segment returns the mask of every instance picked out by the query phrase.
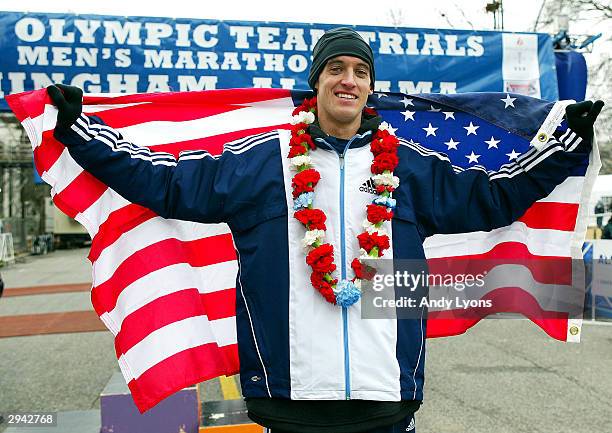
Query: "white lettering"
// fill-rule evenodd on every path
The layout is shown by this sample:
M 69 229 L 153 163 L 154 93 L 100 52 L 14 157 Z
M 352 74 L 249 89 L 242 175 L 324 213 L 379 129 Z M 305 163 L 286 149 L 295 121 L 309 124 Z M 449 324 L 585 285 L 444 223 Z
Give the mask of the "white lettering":
M 169 78 L 168 75 L 149 75 L 148 77 L 149 83 L 146 92 L 167 92 L 171 90 L 168 82 Z
M 215 89 L 218 79 L 216 76 L 200 76 L 196 82 L 196 77 L 192 76 L 179 76 L 177 77 L 179 84 L 179 91 L 202 90 L 211 90 Z
M 122 67 L 126 68 L 130 66 L 131 64 L 131 50 L 126 48 L 127 49 L 119 49 L 115 50 L 115 66 L 118 67 Z
M 216 35 L 218 31 L 218 27 L 215 25 L 207 25 L 203 24 L 198 26 L 194 30 L 193 37 L 194 43 L 203 48 L 211 48 L 217 45 L 219 39 L 213 36 L 207 39 L 206 34 L 209 33 L 213 35 Z
M 45 31 L 45 27 L 43 23 L 39 20 L 34 18 L 23 18 L 17 22 L 15 26 L 15 33 L 18 38 L 26 42 L 36 42 L 43 38 Z
M 405 34 L 405 35 L 407 43 L 407 47 L 405 51 L 406 54 L 411 55 L 417 55 L 419 54 L 418 45 L 419 38 L 419 34 L 411 33 L 410 33 Z
M 304 33 L 303 29 L 289 28 L 287 30 L 287 37 L 283 45 L 283 50 L 305 51 L 308 49 L 306 43 L 304 39 Z
M 375 87 L 375 91 L 388 92 L 390 91 L 391 82 L 389 81 L 381 81 L 377 80 L 376 79 L 374 89 Z
M 51 47 L 52 55 L 52 66 L 71 66 L 72 62 L 69 56 L 72 54 L 72 47 Z
M 98 74 L 82 73 L 75 75 L 71 81 L 71 85 L 78 87 L 83 89 L 85 93 L 97 93 L 101 92 L 100 79 L 100 75 Z
M 276 50 L 280 49 L 280 43 L 274 40 L 274 36 L 279 36 L 280 32 L 280 28 L 268 27 L 259 27 L 258 30 L 259 40 L 258 45 L 258 49 L 271 49 Z
M 424 34 L 424 43 L 420 53 L 424 55 L 443 55 L 444 51 L 442 48 L 440 41 L 440 36 L 437 34 Z
M 45 66 L 49 64 L 48 59 L 48 47 L 44 46 L 31 47 L 29 46 L 18 46 L 17 48 L 19 56 L 17 64 L 22 65 L 38 65 Z
M 457 84 L 456 82 L 440 82 L 440 88 L 439 93 L 444 94 L 453 94 L 457 93 L 457 92 L 456 88 Z
M 240 70 L 241 68 L 240 61 L 239 63 L 238 57 L 238 53 L 236 52 L 226 52 L 224 58 L 224 60 L 221 66 L 222 71 L 223 70 Z
M 281 78 L 280 80 L 281 88 L 286 89 L 293 89 L 295 85 L 295 79 L 287 78 Z
M 257 67 L 257 63 L 261 60 L 261 54 L 257 53 L 243 53 L 242 56 L 242 60 L 247 62 L 246 69 L 247 70 L 254 71 L 258 69 Z
M 458 36 L 456 35 L 446 35 L 445 38 L 447 47 L 446 50 L 446 55 L 453 56 L 465 56 L 465 47 L 457 48 L 457 44 Z
M 482 44 L 483 42 L 483 37 L 481 36 L 472 35 L 467 38 L 467 42 L 468 48 L 467 52 L 468 56 L 482 56 L 484 53 L 484 48 Z
M 236 41 L 235 46 L 236 49 L 250 49 L 250 44 L 248 40 L 248 36 L 254 36 L 254 31 L 253 27 L 247 26 L 230 26 L 230 36 L 235 37 Z
M 178 47 L 187 47 L 191 46 L 191 41 L 189 37 L 189 33 L 191 28 L 190 24 L 176 24 L 175 26 L 177 33 L 177 37 L 175 45 Z
M 105 36 L 103 42 L 106 44 L 118 44 L 141 45 L 139 34 L 141 27 L 141 23 L 137 22 L 130 22 L 122 23 L 118 21 L 104 21 L 103 25 L 105 29 Z
M 84 43 L 95 43 L 95 38 L 94 34 L 96 30 L 101 26 L 100 21 L 96 20 L 82 20 L 76 19 L 74 23 L 75 23 L 75 27 L 79 30 L 80 34 L 79 42 Z
M 109 93 L 137 93 L 137 88 L 139 76 L 138 74 L 108 74 L 107 78 L 109 85 Z
M 272 78 L 264 77 L 253 77 L 253 87 L 256 88 L 271 88 L 272 86 Z
M 263 55 L 264 59 L 264 71 L 277 71 L 281 72 L 285 70 L 284 65 L 284 54 L 271 54 L 267 53 Z
M 196 66 L 193 60 L 192 56 L 192 52 L 188 51 L 178 51 L 178 57 L 175 66 L 176 69 L 195 69 Z
M 146 45 L 161 46 L 161 39 L 164 39 L 172 35 L 173 31 L 171 26 L 165 23 L 147 22 L 145 25 L 146 34 L 147 36 L 144 43 Z
M 70 43 L 74 43 L 74 32 L 64 33 L 64 27 L 67 22 L 63 19 L 49 19 L 50 26 L 51 30 L 49 40 L 51 42 Z
M 154 50 L 146 49 L 143 50 L 145 57 L 144 68 L 172 68 L 172 50 Z
M 398 84 L 400 92 L 409 94 L 416 93 L 431 93 L 433 84 L 433 82 L 427 81 L 420 81 L 416 84 L 412 81 L 399 81 Z
M 197 54 L 198 60 L 198 64 L 197 69 L 210 69 L 217 70 L 219 69 L 218 60 L 218 55 L 213 52 L 198 52 Z
M 63 83 L 65 78 L 65 74 L 61 73 L 52 73 L 50 78 L 46 73 L 31 73 L 31 81 L 32 79 L 34 89 L 38 89 L 45 88 L 55 83 Z
M 75 51 L 76 58 L 75 62 L 75 66 L 84 66 L 97 67 L 97 60 L 98 48 L 90 48 L 76 47 L 74 51 Z
M 384 54 L 404 54 L 404 50 L 402 48 L 402 38 L 400 34 L 394 33 L 389 33 L 381 32 L 379 34 L 380 42 L 380 46 L 379 53 Z
M 299 73 L 305 71 L 308 66 L 308 61 L 305 56 L 296 54 L 289 57 L 287 61 L 288 68 L 293 72 Z
M 11 84 L 12 93 L 19 93 L 25 91 L 24 85 L 26 77 L 26 74 L 22 72 L 8 72 L 8 78 Z

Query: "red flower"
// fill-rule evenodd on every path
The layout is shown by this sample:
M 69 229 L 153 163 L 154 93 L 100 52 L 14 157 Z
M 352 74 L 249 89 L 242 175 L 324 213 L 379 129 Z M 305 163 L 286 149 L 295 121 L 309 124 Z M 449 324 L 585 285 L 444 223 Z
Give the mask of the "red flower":
M 326 230 L 325 222 L 326 220 L 326 216 L 322 210 L 318 209 L 302 209 L 294 213 L 295 218 L 303 224 L 308 227 L 309 230 Z
M 378 185 L 377 187 L 376 185 L 376 190 L 377 194 L 381 194 L 385 191 L 392 192 L 396 189 L 395 188 L 389 185 Z
M 320 272 L 312 272 L 311 277 L 311 283 L 315 289 L 321 293 L 329 303 L 336 304 L 336 299 L 335 295 L 333 291 L 332 285 L 337 284 L 337 279 L 335 279 L 331 282 L 326 281 L 324 278 L 324 273 Z
M 382 254 L 383 251 L 389 248 L 389 239 L 387 235 L 380 235 L 376 232 L 372 233 L 364 232 L 357 236 L 359 243 L 360 247 L 369 252 L 375 247 L 378 247 L 378 251 Z
M 329 273 L 333 272 L 336 268 L 336 266 L 333 262 L 333 249 L 332 245 L 328 244 L 323 244 L 309 252 L 306 258 L 306 262 L 315 272 Z
M 288 157 L 291 158 L 301 155 L 306 154 L 308 150 L 303 146 L 301 145 L 294 145 L 290 146 L 290 149 Z
M 361 263 L 359 259 L 357 257 L 352 261 L 351 266 L 354 271 L 357 278 L 365 280 L 371 280 L 376 273 L 376 269 Z
M 308 127 L 309 126 L 305 123 L 297 123 L 299 124 L 292 125 L 290 126 L 290 130 L 291 130 L 293 134 L 297 134 L 300 130 L 304 130 L 305 131 Z
M 293 110 L 292 115 L 296 115 L 300 113 L 298 112 L 305 111 L 310 111 L 312 107 L 316 109 L 317 104 L 317 100 L 316 96 L 314 97 L 309 99 L 305 99 L 302 103 L 302 104 L 297 107 Z
M 368 221 L 374 224 L 384 220 L 390 220 L 393 216 L 393 212 L 386 207 L 379 205 L 371 204 L 367 206 L 367 217 Z
M 386 152 L 392 153 L 396 153 L 399 146 L 399 141 L 396 136 L 389 135 L 380 138 L 376 137 L 372 140 L 371 147 L 371 152 L 375 155 Z
M 383 173 L 386 169 L 392 171 L 397 167 L 399 161 L 397 155 L 394 153 L 381 153 L 376 155 L 373 161 L 371 169 L 372 173 L 377 174 Z
M 314 169 L 308 169 L 298 173 L 294 176 L 292 181 L 293 193 L 293 197 L 295 198 L 304 192 L 313 192 L 316 185 L 320 179 L 320 174 Z
M 294 146 L 299 145 L 303 145 L 301 144 L 306 143 L 311 149 L 315 149 L 315 146 L 313 141 L 310 135 L 306 133 L 304 133 L 300 135 L 296 135 L 292 134 L 292 136 L 290 140 L 290 145 Z

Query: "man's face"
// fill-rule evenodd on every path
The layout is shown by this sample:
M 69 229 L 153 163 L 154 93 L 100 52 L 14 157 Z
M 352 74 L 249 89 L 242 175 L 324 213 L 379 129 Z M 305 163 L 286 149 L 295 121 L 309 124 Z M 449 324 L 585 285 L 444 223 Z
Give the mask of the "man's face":
M 361 116 L 361 112 L 367 101 L 368 96 L 372 93 L 370 86 L 371 78 L 369 65 L 360 58 L 348 56 L 338 56 L 328 61 L 320 75 L 315 86 L 317 90 L 317 106 L 319 119 L 324 119 L 337 125 L 345 125 L 356 121 Z

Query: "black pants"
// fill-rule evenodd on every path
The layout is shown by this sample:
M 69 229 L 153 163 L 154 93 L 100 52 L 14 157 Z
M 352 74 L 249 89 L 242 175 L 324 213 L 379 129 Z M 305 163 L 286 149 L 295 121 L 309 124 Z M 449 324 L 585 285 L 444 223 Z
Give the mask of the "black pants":
M 377 428 L 366 431 L 359 433 L 416 433 L 415 423 L 415 419 L 412 413 L 402 420 L 392 425 Z M 293 433 L 287 431 L 275 430 L 264 428 L 264 433 Z M 335 433 L 334 431 L 330 431 L 326 433 Z

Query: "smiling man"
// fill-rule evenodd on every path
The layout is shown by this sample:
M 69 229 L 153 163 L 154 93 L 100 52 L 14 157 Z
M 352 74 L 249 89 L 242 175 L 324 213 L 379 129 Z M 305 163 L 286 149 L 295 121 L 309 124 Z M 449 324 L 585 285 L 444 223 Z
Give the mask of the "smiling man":
M 535 201 L 549 194 L 590 153 L 594 122 L 603 104 L 599 101 L 574 104 L 567 108 L 569 131 L 552 136 L 541 150 L 532 149 L 495 173 L 477 169 L 456 171 L 444 155 L 425 150 L 419 145 L 391 135 L 376 113 L 364 107 L 373 90 L 375 77 L 373 52 L 365 41 L 351 28 L 336 28 L 325 33 L 315 46 L 308 82 L 317 95 L 298 108 L 291 133 L 281 129 L 227 143 L 222 154 L 215 157 L 204 151 L 183 152 L 179 157 L 135 147 L 97 117 L 82 115 L 82 91 L 70 86 L 52 86 L 47 90 L 59 111 L 54 134 L 78 164 L 133 203 L 141 204 L 163 217 L 208 223 L 228 222 L 238 254 L 240 270 L 236 282 L 236 320 L 241 384 L 251 418 L 275 433 L 375 433 L 414 432 L 414 415 L 423 400 L 426 316 L 411 320 L 361 319 L 359 300 L 363 256 L 424 260 L 423 240 L 432 234 L 487 231 L 513 223 Z M 360 187 L 369 182 L 375 186 L 371 191 Z

